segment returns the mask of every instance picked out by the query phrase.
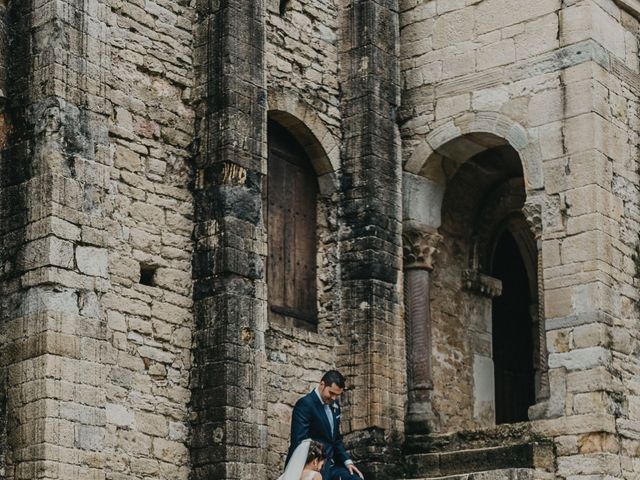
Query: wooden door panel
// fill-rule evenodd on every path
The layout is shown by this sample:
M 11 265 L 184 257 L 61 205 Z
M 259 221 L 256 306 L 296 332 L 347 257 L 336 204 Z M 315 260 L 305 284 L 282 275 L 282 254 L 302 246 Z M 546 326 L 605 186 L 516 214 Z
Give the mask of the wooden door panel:
M 270 124 L 269 133 L 269 147 L 267 189 L 268 218 L 267 222 L 269 249 L 267 271 L 270 312 L 278 315 L 314 323 L 316 318 L 316 263 L 317 241 L 316 233 L 317 181 L 306 153 L 293 137 L 281 127 Z

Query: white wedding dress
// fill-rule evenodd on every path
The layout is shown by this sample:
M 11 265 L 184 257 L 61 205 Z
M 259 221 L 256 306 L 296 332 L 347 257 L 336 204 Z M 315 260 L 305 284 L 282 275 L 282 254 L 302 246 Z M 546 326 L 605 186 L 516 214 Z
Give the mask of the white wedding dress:
M 294 451 L 288 463 L 282 476 L 277 480 L 300 480 L 306 463 L 310 443 L 312 439 L 307 439 L 302 441 L 298 447 Z

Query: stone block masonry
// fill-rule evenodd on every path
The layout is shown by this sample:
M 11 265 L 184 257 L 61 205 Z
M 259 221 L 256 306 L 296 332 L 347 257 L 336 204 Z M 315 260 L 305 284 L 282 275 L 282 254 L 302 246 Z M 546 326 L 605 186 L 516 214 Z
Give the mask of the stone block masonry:
M 7 172 L 2 184 L 3 212 L 3 326 L 3 385 L 6 402 L 6 452 L 4 464 L 6 478 L 104 478 L 106 425 L 104 384 L 115 357 L 110 349 L 101 299 L 110 286 L 106 273 L 106 228 L 104 207 L 108 194 L 108 164 L 107 110 L 101 78 L 109 63 L 106 54 L 106 11 L 102 3 L 71 5 L 63 1 L 59 10 L 48 8 L 47 2 L 10 2 L 5 20 L 9 34 L 6 62 L 7 114 L 16 129 L 9 132 L 2 156 L 3 172 Z M 104 259 L 94 267 L 85 269 L 76 264 L 86 246 Z M 59 28 L 67 25 L 66 36 Z
M 637 382 L 640 195 L 638 169 L 640 11 L 633 0 L 432 0 L 428 1 L 328 0 L 0 0 L 0 479 L 277 479 L 284 465 L 293 403 L 314 386 L 323 371 L 336 366 L 349 377 L 341 421 L 347 445 L 368 479 L 400 479 L 407 475 L 580 480 L 639 477 L 640 393 Z M 317 323 L 269 322 L 267 201 L 269 122 L 278 123 L 299 141 L 317 178 L 316 231 L 316 253 Z M 510 282 L 492 277 L 502 230 L 512 231 L 525 263 L 534 399 L 518 423 L 497 424 L 500 359 L 493 314 Z
M 560 445 L 572 439 L 575 448 L 559 448 L 556 475 L 562 478 L 587 478 L 590 474 L 632 479 L 634 460 L 627 456 L 630 431 L 621 428 L 604 443 L 590 440 L 602 426 L 589 423 L 583 414 L 599 414 L 610 429 L 613 421 L 628 426 L 626 409 L 614 406 L 631 400 L 636 393 L 620 388 L 633 363 L 621 350 L 628 348 L 638 315 L 632 306 L 635 292 L 634 268 L 625 259 L 637 241 L 628 229 L 633 220 L 631 186 L 636 184 L 635 112 L 638 105 L 631 92 L 637 79 L 637 9 L 600 2 L 523 2 L 487 1 L 453 5 L 454 2 L 433 2 L 421 6 L 409 1 L 401 4 L 401 61 L 405 88 L 401 113 L 403 152 L 407 169 L 435 183 L 452 180 L 459 157 L 483 150 L 472 136 L 495 131 L 500 122 L 522 126 L 528 140 L 510 143 L 520 153 L 525 172 L 527 202 L 539 202 L 541 229 L 539 243 L 551 397 L 529 412 L 531 416 L 546 408 L 545 415 L 559 418 L 540 423 L 538 427 Z M 460 415 L 461 409 L 473 410 L 474 394 L 463 392 L 472 382 L 450 381 L 447 371 L 468 372 L 473 342 L 458 336 L 459 344 L 446 340 L 464 319 L 452 304 L 456 289 L 454 266 L 461 247 L 457 244 L 438 259 L 449 267 L 445 270 L 436 269 L 434 298 L 435 380 L 432 408 L 438 413 L 442 432 L 477 427 L 458 423 L 472 420 L 472 415 Z M 530 175 L 527 157 L 533 152 L 541 156 L 540 175 Z M 452 388 L 460 389 L 457 403 L 450 403 Z M 611 378 L 602 378 L 602 368 L 618 372 Z M 475 132 L 456 144 L 453 140 L 467 132 Z M 418 158 L 426 158 L 433 153 L 432 162 L 416 163 Z M 422 147 L 426 135 L 429 148 Z M 623 357 L 627 366 L 619 370 Z
M 339 269 L 339 233 L 338 220 L 340 199 L 337 185 L 340 160 L 341 116 L 338 75 L 339 3 L 332 1 L 303 1 L 287 2 L 285 10 L 281 15 L 279 3 L 271 1 L 266 3 L 266 67 L 269 119 L 276 122 L 280 121 L 291 129 L 307 147 L 318 179 L 320 194 L 317 200 L 317 328 L 298 328 L 287 325 L 269 324 L 265 335 L 266 361 L 264 369 L 267 405 L 267 478 L 277 479 L 283 469 L 289 443 L 291 411 L 298 398 L 307 393 L 317 383 L 323 372 L 336 365 L 335 345 L 340 327 L 334 316 L 340 310 Z
M 111 478 L 188 478 L 190 474 L 189 431 L 190 372 L 192 367 L 192 340 L 194 327 L 191 271 L 194 204 L 191 189 L 193 174 L 191 143 L 195 133 L 192 97 L 194 85 L 192 44 L 195 9 L 186 2 L 158 1 L 150 2 L 110 2 L 108 11 L 110 71 L 106 73 L 107 95 L 111 107 L 109 112 L 110 194 L 108 274 L 113 286 L 101 302 L 106 308 L 107 330 L 116 361 L 108 376 L 106 398 L 107 430 L 106 442 L 109 459 L 106 470 Z M 88 261 L 85 268 L 99 268 L 100 255 L 85 249 L 82 253 Z
M 10 31 L 7 87 L 12 101 L 7 105 L 8 118 L 18 125 L 2 153 L 3 245 L 3 326 L 4 373 L 8 415 L 5 478 L 188 478 L 188 431 L 189 371 L 191 363 L 191 263 L 192 201 L 188 186 L 191 175 L 189 144 L 193 135 L 193 116 L 188 106 L 193 78 L 191 71 L 191 8 L 171 2 L 147 3 L 146 11 L 124 2 L 10 2 L 7 19 Z M 140 284 L 141 269 L 155 272 L 147 285 Z
M 403 434 L 403 394 L 406 376 L 404 342 L 395 343 L 393 339 L 403 338 L 401 274 L 402 255 L 401 230 L 401 169 L 395 116 L 399 103 L 398 16 L 396 3 L 364 2 L 347 3 L 341 13 L 342 20 L 340 48 L 343 124 L 342 174 L 341 183 L 342 196 L 340 248 L 342 302 L 340 316 L 343 326 L 337 362 L 352 379 L 353 391 L 347 396 L 349 404 L 358 407 L 349 419 L 347 439 L 355 454 L 366 462 L 366 475 L 370 478 L 391 478 L 395 475 L 393 458 L 399 456 L 398 446 Z

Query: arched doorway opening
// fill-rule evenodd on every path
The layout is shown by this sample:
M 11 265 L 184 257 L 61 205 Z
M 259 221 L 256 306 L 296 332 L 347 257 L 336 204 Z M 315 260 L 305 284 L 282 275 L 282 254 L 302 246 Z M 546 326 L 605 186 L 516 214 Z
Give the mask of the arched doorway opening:
M 266 389 L 265 395 L 269 397 L 266 414 L 267 448 L 270 453 L 267 463 L 274 479 L 283 468 L 289 441 L 289 428 L 292 406 L 308 385 L 311 378 L 298 375 L 292 367 L 312 357 L 323 369 L 331 352 L 320 345 L 325 337 L 332 337 L 330 333 L 336 290 L 325 286 L 337 278 L 337 265 L 329 259 L 337 257 L 337 243 L 333 241 L 337 233 L 332 230 L 335 223 L 335 173 L 325 147 L 317 139 L 306 123 L 286 111 L 269 111 L 267 122 L 267 159 L 263 190 L 264 233 L 266 238 L 265 267 L 266 289 L 261 292 L 267 299 L 265 330 L 265 355 L 263 367 Z M 312 369 L 312 376 L 318 372 Z
M 495 414 L 496 424 L 511 423 L 528 420 L 528 408 L 535 403 L 535 346 L 534 317 L 530 276 L 525 265 L 520 247 L 511 229 L 508 226 L 498 234 L 495 244 L 491 268 L 491 276 L 502 282 L 502 294 L 492 300 L 492 340 L 495 388 Z
M 457 145 L 442 150 L 453 157 L 441 156 L 440 176 L 424 183 L 431 191 L 431 199 L 441 192 L 442 206 L 432 217 L 437 223 L 424 223 L 424 238 L 430 226 L 441 238 L 429 276 L 429 313 L 431 361 L 427 398 L 430 404 L 422 409 L 428 413 L 428 431 L 446 432 L 491 427 L 497 424 L 527 420 L 529 407 L 535 403 L 541 373 L 544 368 L 539 340 L 542 330 L 538 320 L 537 243 L 523 212 L 526 198 L 525 181 L 521 158 L 513 147 L 493 137 L 466 137 Z M 462 161 L 455 158 L 461 148 L 471 141 L 483 142 L 485 148 Z M 407 361 L 413 362 L 421 357 L 412 351 Z M 405 252 L 405 267 L 411 267 Z M 517 314 L 518 321 L 508 322 Z

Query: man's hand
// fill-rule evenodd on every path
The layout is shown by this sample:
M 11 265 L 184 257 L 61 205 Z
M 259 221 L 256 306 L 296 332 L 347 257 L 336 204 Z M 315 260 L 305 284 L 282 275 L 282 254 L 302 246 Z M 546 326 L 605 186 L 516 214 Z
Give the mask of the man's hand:
M 362 479 L 364 480 L 364 476 L 363 475 L 359 470 L 353 463 L 349 463 L 346 467 L 353 476 L 354 474 L 358 476 Z

